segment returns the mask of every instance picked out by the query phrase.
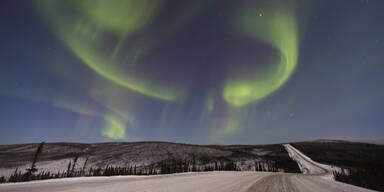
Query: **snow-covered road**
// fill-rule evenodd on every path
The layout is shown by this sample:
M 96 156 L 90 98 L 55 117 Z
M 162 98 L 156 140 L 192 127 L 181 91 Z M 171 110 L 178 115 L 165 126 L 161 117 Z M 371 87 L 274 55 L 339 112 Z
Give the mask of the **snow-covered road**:
M 199 192 L 227 192 L 276 191 L 300 191 L 304 192 L 313 191 L 319 192 L 332 191 L 336 191 L 361 192 L 369 190 L 325 179 L 321 177 L 309 175 L 282 173 L 252 172 L 207 172 L 203 173 L 197 173 L 179 174 L 155 176 L 144 176 L 136 177 L 128 176 L 106 177 L 73 178 L 65 179 L 56 179 L 44 181 L 39 181 L 23 183 L 9 184 L 0 184 L 0 192 L 20 192 L 24 191 L 33 192 L 121 192 L 139 191 L 168 192 L 190 192 L 194 191 Z

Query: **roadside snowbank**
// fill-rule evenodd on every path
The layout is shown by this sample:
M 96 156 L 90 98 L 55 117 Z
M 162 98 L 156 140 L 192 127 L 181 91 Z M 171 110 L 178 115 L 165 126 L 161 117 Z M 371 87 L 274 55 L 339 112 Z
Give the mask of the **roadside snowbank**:
M 334 166 L 319 163 L 314 161 L 300 151 L 289 144 L 285 144 L 283 145 L 292 159 L 297 162 L 298 165 L 303 174 L 307 174 L 322 175 L 324 178 L 334 180 L 333 171 L 340 172 L 341 172 L 341 168 Z

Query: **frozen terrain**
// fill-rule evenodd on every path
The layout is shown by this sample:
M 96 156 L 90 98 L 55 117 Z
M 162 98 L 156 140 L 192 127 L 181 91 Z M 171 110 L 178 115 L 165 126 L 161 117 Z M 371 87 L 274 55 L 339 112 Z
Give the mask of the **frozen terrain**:
M 305 174 L 314 174 L 323 176 L 324 178 L 333 179 L 333 173 L 331 172 L 335 171 L 340 172 L 341 170 L 339 167 L 322 164 L 314 161 L 310 158 L 289 144 L 284 144 L 284 146 L 288 153 L 291 158 L 295 161 L 296 161 L 299 166 L 300 170 Z
M 0 191 L 15 192 L 27 191 L 32 192 L 49 192 L 53 191 L 60 192 L 118 192 L 122 191 L 127 192 L 132 191 L 141 192 L 139 191 L 164 192 L 190 192 L 194 191 L 205 192 L 226 192 L 275 191 L 300 191 L 304 192 L 313 191 L 319 192 L 332 191 L 365 192 L 370 190 L 346 184 L 325 179 L 319 176 L 284 173 L 254 172 L 204 172 L 196 173 L 178 174 L 155 176 L 126 176 L 104 177 L 75 178 L 63 179 L 56 179 L 44 181 L 37 181 L 24 183 L 6 184 L 0 185 Z
M 318 192 L 333 191 L 361 192 L 370 190 L 338 182 L 332 180 L 324 176 L 329 175 L 331 171 L 337 168 L 315 162 L 290 145 L 284 145 L 291 157 L 298 163 L 305 174 L 283 173 L 279 173 L 246 171 L 242 172 L 212 172 L 190 173 L 154 176 L 126 176 L 104 177 L 88 177 L 59 179 L 55 179 L 44 181 L 36 181 L 24 183 L 13 183 L 0 185 L 0 191 L 17 192 L 25 191 L 36 192 L 46 192 L 50 191 L 65 192 L 73 192 L 77 191 L 86 192 L 101 192 L 108 191 L 112 192 L 127 191 L 147 191 L 160 192 L 164 191 L 175 192 L 184 191 L 182 192 L 197 191 L 201 192 L 208 191 L 228 192 L 233 191 L 239 192 L 262 191 L 294 191 L 303 192 L 314 191 Z
M 225 163 L 236 162 L 239 170 L 246 171 L 251 171 L 255 170 L 256 163 L 260 163 L 266 171 L 270 171 L 268 164 L 273 165 L 280 171 L 291 172 L 299 172 L 300 170 L 294 161 L 287 154 L 283 146 L 277 145 L 192 145 L 162 142 L 118 142 L 114 143 L 101 143 L 93 144 L 71 143 L 46 143 L 43 148 L 42 153 L 39 157 L 36 166 L 39 172 L 46 172 L 57 173 L 66 171 L 69 163 L 74 160 L 75 155 L 79 157 L 76 164 L 76 170 L 80 170 L 84 167 L 87 172 L 91 167 L 95 168 L 99 167 L 104 169 L 106 166 L 125 167 L 130 167 L 137 166 L 138 169 L 147 169 L 153 167 L 160 169 L 161 161 L 168 162 L 191 162 L 196 161 L 197 166 L 214 165 L 214 162 L 221 162 Z M 16 145 L 0 145 L 0 176 L 7 178 L 17 169 L 23 173 L 29 167 L 39 144 L 18 144 Z M 85 167 L 86 158 L 88 160 Z

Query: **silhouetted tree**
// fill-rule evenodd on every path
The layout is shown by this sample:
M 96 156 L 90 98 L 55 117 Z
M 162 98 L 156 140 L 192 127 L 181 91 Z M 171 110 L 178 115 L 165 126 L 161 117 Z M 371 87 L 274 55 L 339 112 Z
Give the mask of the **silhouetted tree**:
M 70 175 L 71 168 L 72 166 L 71 167 L 72 162 L 70 161 L 67 167 L 66 176 L 69 177 Z
M 17 169 L 19 168 L 16 168 L 13 174 L 9 177 L 8 182 L 18 182 L 23 181 L 23 177 L 22 179 L 23 175 L 20 173 L 22 172 Z
M 72 177 L 74 176 L 76 164 L 79 156 L 77 155 L 76 155 L 73 160 L 72 168 L 71 169 L 69 174 L 71 178 Z
M 84 163 L 82 168 L 81 175 L 85 175 L 85 171 L 88 160 L 88 157 L 87 157 Z
M 6 181 L 5 177 L 3 176 L 1 177 L 0 178 L 0 183 L 5 183 Z
M 34 155 L 31 166 L 30 168 L 27 168 L 26 172 L 23 176 L 23 180 L 26 181 L 34 179 L 32 178 L 33 176 L 38 170 L 36 167 L 36 164 L 38 157 L 41 153 L 43 148 L 44 142 L 41 142 L 38 147 Z

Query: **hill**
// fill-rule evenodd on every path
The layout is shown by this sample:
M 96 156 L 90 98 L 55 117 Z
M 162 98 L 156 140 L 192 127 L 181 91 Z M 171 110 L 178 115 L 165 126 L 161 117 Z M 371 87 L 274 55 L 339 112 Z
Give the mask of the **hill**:
M 187 165 L 188 171 L 196 171 L 205 170 L 208 166 L 211 170 L 215 168 L 249 171 L 255 170 L 264 171 L 296 172 L 300 172 L 296 163 L 292 161 L 282 145 L 192 145 L 176 143 L 160 142 L 114 142 L 112 143 L 98 143 L 94 144 L 72 143 L 48 143 L 44 145 L 41 155 L 39 155 L 36 166 L 39 172 L 46 172 L 57 173 L 67 171 L 69 163 L 76 164 L 74 169 L 87 171 L 91 169 L 111 167 L 125 167 L 130 168 L 135 167 L 137 172 L 146 173 L 151 170 L 159 173 L 163 166 Z M 8 177 L 17 170 L 24 172 L 30 165 L 38 144 L 18 144 L 16 145 L 0 145 L 0 176 Z

